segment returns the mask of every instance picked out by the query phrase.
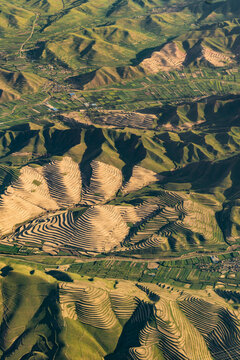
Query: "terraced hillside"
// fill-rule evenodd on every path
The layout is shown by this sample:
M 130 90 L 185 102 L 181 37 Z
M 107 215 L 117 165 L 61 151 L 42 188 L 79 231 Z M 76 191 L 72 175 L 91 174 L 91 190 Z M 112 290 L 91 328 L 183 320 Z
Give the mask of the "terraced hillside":
M 239 205 L 238 156 L 239 148 L 238 113 L 239 97 L 222 97 L 168 107 L 160 107 L 154 119 L 155 130 L 115 127 L 110 129 L 94 123 L 84 125 L 76 120 L 55 119 L 55 124 L 47 122 L 38 124 L 34 122 L 24 125 L 12 127 L 1 132 L 1 158 L 2 166 L 2 191 L 0 207 L 1 216 L 0 223 L 2 243 L 10 245 L 14 244 L 55 254 L 61 251 L 92 254 L 114 252 L 118 251 L 137 254 L 147 254 L 154 252 L 159 255 L 178 254 L 191 251 L 222 250 L 239 243 Z M 228 122 L 224 119 L 228 115 Z
M 226 247 L 223 233 L 215 216 L 216 211 L 222 208 L 220 203 L 202 204 L 185 192 L 176 193 L 163 190 L 161 184 L 165 181 L 163 176 L 139 166 L 133 166 L 131 175 L 128 181 L 124 180 L 124 172 L 113 166 L 97 160 L 93 160 L 87 165 L 78 164 L 69 157 L 65 156 L 60 160 L 55 160 L 42 166 L 38 165 L 29 165 L 21 168 L 18 178 L 7 188 L 1 198 L 0 210 L 1 214 L 0 226 L 3 244 L 32 247 L 55 255 L 59 250 L 78 251 L 90 253 L 106 253 L 110 251 L 140 251 L 155 248 L 164 253 L 172 251 L 176 252 L 205 247 Z M 151 193 L 151 186 L 155 186 L 156 190 Z M 144 195 L 144 191 L 150 191 L 148 195 Z M 16 216 L 10 216 L 14 212 Z
M 240 356 L 239 250 L 240 244 L 240 131 L 240 0 L 0 0 L 0 253 L 7 256 L 0 256 L 0 359 L 8 360 L 238 360 Z
M 0 280 L 1 298 L 1 337 L 0 350 L 2 358 L 11 359 L 55 358 L 62 359 L 150 359 L 194 359 L 210 359 L 222 360 L 227 358 L 238 359 L 240 351 L 239 336 L 240 326 L 239 311 L 234 309 L 230 304 L 210 289 L 199 292 L 197 296 L 193 290 L 181 291 L 171 286 L 135 283 L 128 281 L 119 281 L 95 279 L 91 281 L 69 273 L 69 282 L 57 281 L 49 275 L 26 264 L 21 264 L 1 258 L 1 276 Z
M 165 290 L 160 286 L 139 285 L 124 281 L 118 284 L 114 290 L 107 289 L 106 285 L 99 288 L 99 283 L 90 286 L 83 283 L 68 284 L 60 285 L 60 302 L 64 313 L 64 317 L 78 320 L 89 328 L 94 327 L 101 330 L 102 337 L 100 341 L 101 345 L 105 334 L 109 333 L 120 334 L 117 344 L 113 352 L 105 357 L 108 359 L 118 359 L 122 358 L 135 359 L 221 359 L 230 356 L 235 360 L 239 355 L 239 324 L 238 315 L 224 305 L 222 301 L 215 299 L 210 290 L 208 298 L 196 297 L 189 293 L 176 290 L 172 288 Z
M 83 210 L 83 214 L 77 217 L 71 212 L 63 212 L 59 215 L 44 217 L 23 225 L 17 229 L 13 236 L 4 240 L 5 244 L 15 243 L 19 246 L 23 245 L 41 249 L 54 255 L 60 250 L 80 250 L 89 253 L 97 253 L 113 251 L 129 251 L 156 248 L 163 252 L 200 248 L 203 241 L 206 248 L 224 246 L 223 236 L 214 216 L 214 212 L 203 206 L 197 205 L 190 201 L 184 201 L 179 196 L 176 204 L 174 194 L 162 193 L 161 197 L 157 197 L 138 206 L 95 205 Z

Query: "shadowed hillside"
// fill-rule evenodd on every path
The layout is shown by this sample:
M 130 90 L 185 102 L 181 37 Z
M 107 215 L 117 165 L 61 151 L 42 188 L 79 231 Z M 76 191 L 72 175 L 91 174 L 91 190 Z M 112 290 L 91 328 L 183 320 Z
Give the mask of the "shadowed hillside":
M 240 251 L 240 131 L 240 0 L 0 0 L 0 359 L 8 360 L 240 360 L 240 355 Z
M 194 290 L 181 291 L 176 288 L 168 286 L 120 281 L 116 284 L 111 280 L 94 279 L 90 282 L 86 279 L 81 279 L 78 275 L 69 274 L 70 282 L 57 281 L 52 277 L 39 270 L 32 271 L 31 267 L 10 260 L 12 267 L 8 274 L 1 278 L 1 336 L 0 351 L 3 359 L 13 358 L 66 359 L 70 358 L 93 359 L 171 359 L 213 359 L 220 360 L 225 358 L 231 354 L 232 359 L 237 359 L 240 351 L 239 338 L 239 325 L 238 312 L 233 310 L 230 304 L 223 300 L 222 293 L 218 295 L 210 289 L 206 292 L 200 290 L 197 296 Z M 1 267 L 7 266 L 2 257 Z M 73 281 L 70 276 L 75 276 Z M 222 350 L 218 350 L 220 345 Z
M 132 113 L 102 112 L 98 119 L 99 124 L 121 120 L 130 125 L 136 120 L 153 122 L 155 130 L 145 130 L 130 128 L 106 128 L 96 124 L 90 119 L 84 124 L 78 122 L 77 114 L 61 117 L 65 125 L 59 123 L 42 125 L 34 123 L 13 127 L 1 132 L 2 155 L 1 162 L 10 164 L 2 167 L 2 187 L 0 228 L 2 236 L 12 234 L 10 238 L 3 240 L 5 244 L 13 243 L 18 246 L 22 245 L 56 255 L 60 251 L 78 251 L 90 254 L 114 252 L 118 251 L 136 254 L 147 254 L 153 250 L 160 254 L 178 253 L 198 249 L 224 249 L 229 245 L 238 244 L 239 234 L 239 218 L 238 203 L 239 199 L 238 162 L 239 143 L 238 136 L 238 96 L 218 98 L 213 97 L 195 102 L 159 108 L 154 116 Z M 16 217 L 11 217 L 12 211 L 16 212 Z M 111 221 L 105 221 L 110 216 Z

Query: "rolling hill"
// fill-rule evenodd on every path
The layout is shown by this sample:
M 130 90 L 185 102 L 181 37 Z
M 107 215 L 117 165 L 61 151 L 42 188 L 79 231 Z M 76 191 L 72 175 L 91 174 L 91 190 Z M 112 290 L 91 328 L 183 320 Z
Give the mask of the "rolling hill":
M 238 171 L 239 160 L 237 154 L 239 150 L 238 131 L 238 97 L 217 99 L 213 98 L 192 104 L 183 104 L 170 108 L 159 108 L 159 114 L 154 118 L 155 130 L 144 130 L 132 128 L 108 128 L 93 124 L 83 125 L 64 117 L 65 124 L 31 124 L 15 127 L 1 132 L 2 151 L 1 162 L 13 165 L 3 168 L 2 184 L 5 191 L 1 199 L 1 231 L 3 236 L 10 235 L 2 243 L 35 248 L 55 255 L 60 251 L 71 251 L 90 254 L 114 252 L 140 253 L 147 256 L 153 248 L 156 253 L 168 256 L 171 252 L 176 254 L 193 250 L 224 249 L 229 245 L 238 244 L 239 232 L 238 200 L 239 196 Z M 15 211 L 17 215 L 10 221 L 11 211 Z M 109 116 L 109 112 L 102 112 L 102 118 Z M 229 121 L 226 125 L 225 114 L 229 115 Z M 112 222 L 104 222 L 108 217 L 112 217 Z M 11 174 L 4 174 L 11 169 Z M 132 113 L 127 119 L 131 120 Z
M 68 79 L 72 83 L 86 89 L 96 88 L 98 86 L 107 86 L 113 83 L 117 83 L 128 80 L 129 81 L 133 78 L 143 77 L 152 74 L 163 72 L 176 71 L 174 70 L 184 71 L 184 68 L 193 67 L 229 68 L 236 67 L 239 61 L 240 38 L 239 35 L 239 25 L 237 21 L 227 21 L 218 24 L 194 30 L 175 37 L 174 41 L 170 41 L 162 45 L 159 49 L 151 51 L 145 53 L 145 57 L 134 66 L 127 66 L 114 68 L 105 66 L 92 72 Z
M 20 98 L 22 94 L 29 93 L 38 92 L 39 88 L 46 84 L 46 80 L 41 78 L 35 74 L 22 72 L 17 72 L 7 71 L 3 69 L 0 69 L 0 102 L 2 103 L 8 101 L 14 100 Z
M 240 244 L 240 131 L 240 0 L 3 0 L 0 5 L 0 358 L 6 360 L 238 360 L 240 356 L 239 248 Z
M 182 290 L 162 284 L 157 285 L 141 283 L 134 283 L 130 281 L 118 281 L 95 279 L 90 282 L 85 278 L 69 273 L 68 282 L 58 281 L 43 272 L 25 264 L 18 264 L 13 261 L 4 262 L 2 257 L 1 262 L 1 357 L 8 359 L 19 358 L 32 359 L 42 359 L 56 357 L 60 359 L 79 358 L 83 360 L 92 359 L 188 359 L 212 359 L 221 360 L 229 356 L 235 359 L 239 356 L 239 318 L 238 311 L 234 310 L 230 304 L 212 290 L 200 291 L 196 295 L 194 290 Z

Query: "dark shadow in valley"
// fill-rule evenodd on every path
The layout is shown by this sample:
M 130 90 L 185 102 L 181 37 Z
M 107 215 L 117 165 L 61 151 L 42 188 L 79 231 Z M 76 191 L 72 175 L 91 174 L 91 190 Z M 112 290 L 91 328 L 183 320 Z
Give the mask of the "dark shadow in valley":
M 131 317 L 124 326 L 117 345 L 115 351 L 111 354 L 108 355 L 103 359 L 108 360 L 120 360 L 127 359 L 128 352 L 130 347 L 137 347 L 141 346 L 139 339 L 139 332 L 143 329 L 149 319 L 153 318 L 153 311 L 154 305 L 145 302 L 136 298 L 137 306 Z

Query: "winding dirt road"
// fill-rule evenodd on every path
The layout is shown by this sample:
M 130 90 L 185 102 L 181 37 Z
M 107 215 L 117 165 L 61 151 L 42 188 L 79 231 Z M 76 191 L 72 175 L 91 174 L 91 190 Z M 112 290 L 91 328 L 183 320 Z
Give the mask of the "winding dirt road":
M 24 47 L 26 44 L 32 37 L 33 36 L 36 24 L 37 21 L 39 16 L 39 13 L 36 13 L 35 16 L 35 18 L 33 22 L 31 32 L 27 39 L 23 42 L 20 48 L 19 52 L 19 56 L 20 58 L 24 58 L 23 51 L 24 53 Z

